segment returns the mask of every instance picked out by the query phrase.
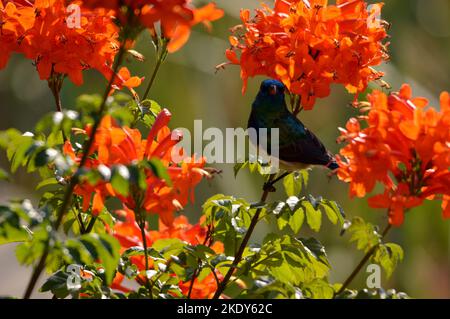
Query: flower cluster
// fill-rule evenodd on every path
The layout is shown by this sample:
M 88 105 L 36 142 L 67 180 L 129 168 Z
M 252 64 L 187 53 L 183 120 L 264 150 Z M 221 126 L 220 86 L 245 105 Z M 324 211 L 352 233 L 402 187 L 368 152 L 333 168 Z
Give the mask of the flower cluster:
M 342 133 L 340 139 L 348 143 L 340 152 L 342 158 L 337 158 L 340 166 L 338 173 L 339 179 L 350 183 L 350 192 L 351 196 L 363 197 L 374 189 L 377 182 L 381 182 L 384 187 L 384 192 L 369 199 L 369 205 L 374 208 L 389 208 L 390 223 L 397 226 L 403 223 L 405 210 L 422 204 L 425 199 L 442 199 L 443 216 L 450 219 L 450 96 L 447 92 L 441 93 L 441 112 L 428 106 L 428 101 L 423 98 L 413 98 L 411 89 L 408 85 L 404 85 L 399 92 L 388 95 L 376 90 L 369 96 L 370 110 L 367 116 L 362 116 L 360 120 L 353 118 L 348 121 L 345 129 L 341 129 Z M 368 126 L 363 129 L 361 122 Z
M 24 54 L 28 58 L 33 60 L 41 79 L 49 80 L 53 75 L 61 75 L 68 76 L 72 82 L 78 85 L 83 83 L 82 71 L 88 69 L 96 69 L 110 79 L 112 72 L 112 65 L 119 48 L 119 30 L 114 21 L 112 11 L 101 8 L 91 10 L 81 7 L 79 24 L 71 26 L 68 22 L 71 13 L 67 10 L 66 1 L 62 0 L 36 0 L 34 1 L 6 1 L 5 5 L 0 1 L 0 68 L 5 66 L 11 53 L 15 52 Z M 81 5 L 81 1 L 74 1 L 71 3 Z
M 242 24 L 231 29 L 234 35 L 230 37 L 231 48 L 225 53 L 230 63 L 240 65 L 244 93 L 250 76 L 264 75 L 282 81 L 292 93 L 301 96 L 301 105 L 306 109 L 312 109 L 317 98 L 327 97 L 330 93 L 330 85 L 334 83 L 343 84 L 350 93 L 356 94 L 365 90 L 369 82 L 380 78 L 383 74 L 371 68 L 387 59 L 386 46 L 382 41 L 387 37 L 386 23 L 378 18 L 383 4 L 374 4 L 369 8 L 364 0 L 337 0 L 335 5 L 328 5 L 326 0 L 276 0 L 273 9 L 266 6 L 262 9 L 256 10 L 256 16 L 251 18 L 249 10 L 241 10 Z
M 201 226 L 201 222 L 195 225 L 190 224 L 185 216 L 180 216 L 174 219 L 172 227 L 168 227 L 161 222 L 158 231 L 145 231 L 146 241 L 150 245 L 160 239 L 177 238 L 191 245 L 196 245 L 203 244 L 207 241 L 208 231 L 206 227 Z M 135 219 L 134 213 L 129 210 L 122 210 L 117 213 L 123 219 L 114 225 L 113 234 L 119 241 L 121 245 L 122 252 L 132 247 L 143 247 L 141 231 Z M 202 279 L 196 278 L 193 285 L 191 293 L 191 298 L 200 299 L 210 298 L 214 293 L 217 288 L 216 275 L 218 279 L 222 277 L 220 273 L 216 270 L 216 274 L 211 273 Z M 124 275 L 117 273 L 111 288 L 126 292 L 131 290 L 123 285 Z M 132 263 L 141 271 L 145 270 L 145 256 L 132 256 L 130 258 Z M 183 295 L 188 295 L 191 283 L 192 282 L 188 281 L 179 283 L 179 287 Z M 213 242 L 210 247 L 217 253 L 223 253 L 223 244 L 219 242 Z M 140 276 L 135 279 L 140 285 L 146 279 Z M 149 259 L 149 268 L 153 269 L 153 260 Z
M 139 23 L 143 26 L 149 29 L 152 34 L 156 33 L 155 29 L 157 23 L 160 23 L 163 36 L 169 40 L 167 48 L 169 52 L 174 52 L 181 48 L 188 40 L 193 26 L 197 24 L 202 23 L 209 27 L 210 22 L 220 19 L 224 15 L 223 11 L 217 8 L 215 4 L 211 3 L 200 8 L 196 8 L 192 5 L 190 0 L 142 0 L 138 1 L 130 0 L 121 1 L 101 0 L 85 0 L 84 4 L 89 7 L 99 8 L 98 7 L 113 9 L 120 15 L 122 5 L 133 12 L 133 16 L 137 17 Z
M 175 145 L 183 138 L 178 131 L 171 132 L 167 126 L 172 115 L 165 109 L 157 117 L 155 122 L 146 139 L 143 139 L 139 130 L 120 126 L 109 116 L 104 117 L 96 133 L 94 142 L 85 165 L 86 168 L 100 170 L 105 168 L 109 169 L 122 165 L 126 166 L 141 161 L 159 159 L 167 170 L 171 183 L 155 175 L 151 169 L 145 169 L 145 177 L 146 189 L 142 195 L 132 191 L 126 196 L 115 191 L 108 180 L 92 183 L 85 181 L 75 187 L 75 193 L 83 198 L 83 208 L 86 212 L 92 203 L 92 214 L 97 214 L 103 210 L 105 199 L 113 196 L 118 197 L 126 208 L 133 210 L 145 211 L 154 214 L 158 214 L 164 224 L 171 225 L 173 221 L 173 214 L 182 208 L 188 203 L 189 199 L 193 200 L 195 186 L 205 177 L 210 175 L 204 170 L 205 160 L 184 156 L 184 150 Z M 80 162 L 83 156 L 82 152 L 76 152 L 68 140 L 64 146 L 64 152 L 76 162 Z M 89 136 L 91 132 L 91 126 L 80 132 Z

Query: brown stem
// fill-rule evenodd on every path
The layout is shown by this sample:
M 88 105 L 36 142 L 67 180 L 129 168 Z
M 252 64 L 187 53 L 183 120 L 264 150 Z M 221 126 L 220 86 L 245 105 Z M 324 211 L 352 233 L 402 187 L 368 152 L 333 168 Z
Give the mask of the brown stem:
M 341 294 L 351 283 L 361 270 L 369 259 L 371 258 L 376 251 L 380 244 L 378 244 L 369 249 L 369 250 L 353 271 L 344 283 L 336 294 L 337 295 Z M 381 239 L 385 238 L 392 226 L 391 224 L 388 224 L 382 234 Z
M 257 210 L 251 221 L 249 228 L 246 233 L 242 242 L 235 256 L 232 264 L 226 274 L 224 278 L 220 284 L 213 297 L 213 299 L 218 299 L 225 289 L 234 271 L 237 267 L 240 262 L 241 262 L 244 251 L 254 230 L 255 227 L 259 220 L 259 217 L 264 207 L 257 208 Z M 276 183 L 273 183 L 279 180 L 279 178 L 273 181 L 272 178 L 275 176 L 272 176 L 268 183 L 264 186 L 264 190 L 260 202 L 265 203 L 267 199 L 270 192 L 270 188 Z
M 62 87 L 64 79 L 64 76 L 61 74 L 57 74 L 52 71 L 52 75 L 48 81 L 48 85 L 51 91 L 54 98 L 57 112 L 61 112 L 62 114 L 63 110 L 62 103 L 60 94 Z M 63 140 L 64 142 L 68 139 L 67 138 L 63 130 L 62 131 Z
M 125 51 L 124 46 L 125 40 L 119 50 L 116 62 L 113 68 L 113 72 L 106 89 L 99 109 L 97 118 L 92 128 L 91 133 L 83 148 L 83 155 L 77 170 L 73 177 L 72 177 L 64 195 L 63 202 L 58 212 L 56 221 L 53 227 L 53 231 L 57 231 L 61 224 L 64 216 L 70 205 L 74 189 L 79 182 L 78 178 L 89 156 L 89 151 L 93 145 L 96 134 L 106 109 L 106 102 L 113 84 L 116 78 L 117 71 L 123 60 Z M 29 299 L 40 276 L 45 267 L 46 259 L 49 253 L 49 240 L 45 244 L 44 252 L 35 268 L 28 284 L 23 299 Z

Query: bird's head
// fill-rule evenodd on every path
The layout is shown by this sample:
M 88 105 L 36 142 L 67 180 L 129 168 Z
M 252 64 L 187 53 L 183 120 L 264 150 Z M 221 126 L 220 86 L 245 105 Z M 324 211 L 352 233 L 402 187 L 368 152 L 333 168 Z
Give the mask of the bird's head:
M 253 106 L 261 110 L 263 109 L 268 112 L 278 112 L 286 107 L 285 100 L 285 94 L 286 88 L 284 84 L 277 80 L 269 79 L 262 82 L 259 92 L 254 102 Z

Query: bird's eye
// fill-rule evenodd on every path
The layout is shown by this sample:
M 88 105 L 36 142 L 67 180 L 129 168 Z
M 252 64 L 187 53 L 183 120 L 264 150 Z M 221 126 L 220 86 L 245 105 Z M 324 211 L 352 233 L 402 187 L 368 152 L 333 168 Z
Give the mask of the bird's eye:
M 271 85 L 269 88 L 269 94 L 272 95 L 276 95 L 277 93 L 278 88 L 277 87 L 276 85 Z

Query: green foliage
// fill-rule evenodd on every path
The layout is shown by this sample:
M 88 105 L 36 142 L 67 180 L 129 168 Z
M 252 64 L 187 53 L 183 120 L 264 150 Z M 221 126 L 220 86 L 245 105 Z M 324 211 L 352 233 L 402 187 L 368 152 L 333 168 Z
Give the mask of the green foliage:
M 386 273 L 388 278 L 391 277 L 393 273 L 399 262 L 403 260 L 404 255 L 403 250 L 399 245 L 392 243 L 383 244 L 379 245 L 372 259 L 375 262 L 382 266 Z
M 243 199 L 237 199 L 231 196 L 227 196 L 219 194 L 214 196 L 207 200 L 203 206 L 203 211 L 206 217 L 206 223 L 213 226 L 214 231 L 213 236 L 215 240 L 224 243 L 225 250 L 225 254 L 233 256 L 236 253 L 240 243 L 240 241 L 247 231 L 248 227 L 250 226 L 251 220 L 257 208 L 251 206 L 248 202 Z
M 104 273 L 101 269 L 99 270 L 91 266 L 82 267 L 77 265 L 72 265 L 59 270 L 49 277 L 40 289 L 41 292 L 51 292 L 56 298 L 65 298 L 70 295 L 74 298 L 80 298 L 80 294 L 83 293 L 91 298 L 103 299 L 108 298 L 119 298 L 112 291 L 105 281 Z
M 362 250 L 366 253 L 373 250 L 371 261 L 382 266 L 385 271 L 388 278 L 392 275 L 396 267 L 403 259 L 404 254 L 402 249 L 399 245 L 392 243 L 383 243 L 383 239 L 381 234 L 379 234 L 377 227 L 371 224 L 366 222 L 360 217 L 356 217 L 352 221 L 347 223 L 347 230 L 350 235 L 350 242 L 355 242 L 358 250 Z
M 248 287 L 243 293 L 243 297 L 256 298 L 262 297 L 271 298 L 281 297 L 286 298 L 333 298 L 333 289 L 329 283 L 327 278 L 330 270 L 330 265 L 327 259 L 324 247 L 315 239 L 297 239 L 285 235 L 269 234 L 263 242 L 261 247 L 253 246 L 246 250 L 244 261 L 239 267 L 236 274 L 246 280 Z
M 358 250 L 362 250 L 366 252 L 381 242 L 381 236 L 378 232 L 377 228 L 373 225 L 364 221 L 361 217 L 355 217 L 351 222 L 351 223 L 347 230 L 350 235 L 350 242 L 355 242 Z
M 29 200 L 25 200 L 21 202 L 14 202 L 8 205 L 0 206 L 0 245 L 13 242 L 23 242 L 30 238 L 33 228 L 43 222 L 43 221 L 47 214 L 46 212 L 34 208 Z
M 70 239 L 66 241 L 64 245 L 65 251 L 65 260 L 67 264 L 90 265 L 99 262 L 104 270 L 106 283 L 109 284 L 112 282 L 120 256 L 119 252 L 120 248 L 119 242 L 113 236 L 106 234 L 86 234 L 74 239 Z
M 309 174 L 307 170 L 300 170 L 302 171 L 295 172 L 290 174 L 284 178 L 283 183 L 287 196 L 298 196 L 307 186 L 309 178 Z
M 237 176 L 240 171 L 241 170 L 247 167 L 250 173 L 254 173 L 256 172 L 261 175 L 267 179 L 272 175 L 270 174 L 271 168 L 270 163 L 269 163 L 265 161 L 260 157 L 251 157 L 240 163 L 235 164 L 234 169 L 234 173 L 235 177 Z
M 306 222 L 311 229 L 316 232 L 320 231 L 322 223 L 322 216 L 324 212 L 331 223 L 342 225 L 344 221 L 344 214 L 342 210 L 336 202 L 327 200 L 320 197 L 316 198 L 310 195 L 300 198 L 293 196 L 289 197 L 286 201 L 280 201 L 268 205 L 268 209 L 276 218 L 278 228 L 281 230 L 288 228 L 295 234 L 299 233 L 306 217 Z

